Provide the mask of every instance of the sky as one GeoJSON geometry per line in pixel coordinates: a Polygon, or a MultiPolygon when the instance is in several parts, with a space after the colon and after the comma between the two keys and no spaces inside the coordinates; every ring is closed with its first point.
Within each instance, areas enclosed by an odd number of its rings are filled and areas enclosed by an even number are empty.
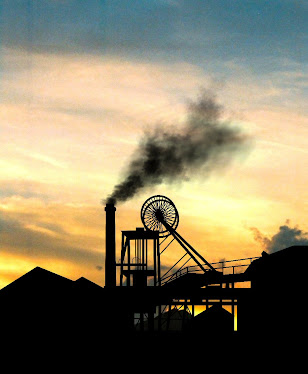
{"type": "MultiPolygon", "coordinates": [[[[103,201],[123,179],[131,158],[138,152],[140,140],[148,132],[173,126],[180,133],[189,115],[189,103],[195,102],[205,90],[223,108],[220,120],[246,135],[250,144],[222,168],[206,173],[202,170],[189,177],[172,183],[164,181],[144,189],[127,201],[118,203],[116,212],[117,254],[119,259],[121,230],[133,230],[141,225],[140,210],[144,201],[152,195],[160,194],[168,197],[175,203],[180,216],[178,232],[210,262],[257,256],[264,250],[271,252],[297,243],[308,244],[308,230],[308,110],[306,105],[308,93],[308,0],[290,0],[260,1],[240,0],[129,0],[0,0],[0,117],[1,146],[0,151],[0,289],[38,265],[73,280],[83,277],[104,286],[105,216],[103,201]]],[[[161,259],[163,267],[172,266],[182,255],[181,249],[171,245],[161,259]]]]}

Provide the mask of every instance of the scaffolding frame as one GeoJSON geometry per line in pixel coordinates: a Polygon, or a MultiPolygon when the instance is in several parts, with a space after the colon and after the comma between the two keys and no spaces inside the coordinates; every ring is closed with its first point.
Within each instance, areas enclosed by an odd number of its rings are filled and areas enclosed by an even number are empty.
{"type": "Polygon", "coordinates": [[[120,267],[120,286],[135,287],[146,287],[148,284],[148,278],[153,277],[153,286],[160,286],[161,284],[160,250],[159,241],[159,236],[157,232],[147,231],[142,228],[136,228],[136,230],[122,231],[121,259],[119,264],[115,265],[120,267]],[[126,279],[126,284],[124,284],[124,276],[126,279]]]}

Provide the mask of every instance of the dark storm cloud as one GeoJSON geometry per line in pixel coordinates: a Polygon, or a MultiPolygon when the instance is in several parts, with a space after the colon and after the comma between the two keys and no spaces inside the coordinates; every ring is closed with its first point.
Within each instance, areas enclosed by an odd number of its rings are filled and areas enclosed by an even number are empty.
{"type": "Polygon", "coordinates": [[[167,128],[158,126],[145,134],[135,152],[127,168],[127,172],[121,183],[115,186],[113,191],[107,199],[108,202],[127,201],[145,188],[163,183],[177,183],[192,178],[205,178],[212,172],[225,167],[232,162],[234,155],[246,148],[248,139],[240,130],[221,120],[222,108],[215,102],[215,96],[204,91],[197,101],[190,104],[188,119],[183,127],[175,126],[167,128]]]}
{"type": "Polygon", "coordinates": [[[293,246],[302,245],[308,246],[308,232],[303,231],[298,226],[293,227],[292,228],[288,219],[285,224],[279,227],[278,232],[271,237],[264,236],[257,228],[249,228],[254,234],[255,240],[259,242],[262,246],[268,253],[272,253],[280,250],[286,248],[293,246]]]}

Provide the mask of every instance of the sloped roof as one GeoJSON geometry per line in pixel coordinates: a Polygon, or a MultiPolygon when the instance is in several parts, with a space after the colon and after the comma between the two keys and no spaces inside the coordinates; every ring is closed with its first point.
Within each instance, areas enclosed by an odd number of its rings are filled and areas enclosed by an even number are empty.
{"type": "Polygon", "coordinates": [[[74,282],[74,287],[82,290],[93,291],[102,291],[103,289],[104,288],[91,281],[83,277],[81,277],[74,282]]]}
{"type": "Polygon", "coordinates": [[[218,304],[214,304],[214,305],[208,308],[204,311],[200,313],[194,317],[194,321],[198,321],[210,319],[217,318],[221,319],[222,318],[233,319],[233,317],[231,313],[218,304]]]}
{"type": "Polygon", "coordinates": [[[269,255],[272,260],[281,260],[283,259],[289,261],[300,261],[304,258],[308,259],[308,246],[293,246],[274,252],[269,255]]]}
{"type": "Polygon", "coordinates": [[[63,290],[68,288],[72,286],[72,280],[66,278],[47,270],[40,267],[36,267],[20,277],[2,289],[0,291],[0,296],[17,293],[21,294],[24,293],[29,293],[29,291],[36,292],[43,292],[60,289],[63,290]]]}
{"type": "Polygon", "coordinates": [[[209,308],[208,308],[203,312],[194,317],[189,323],[187,327],[189,332],[200,334],[200,336],[207,334],[211,334],[211,336],[219,332],[219,334],[224,333],[231,333],[234,329],[234,319],[232,314],[225,309],[219,304],[216,304],[209,308]]]}
{"type": "Polygon", "coordinates": [[[244,273],[258,276],[264,275],[264,270],[271,272],[278,270],[284,270],[289,273],[290,272],[294,272],[305,269],[307,265],[308,255],[308,246],[292,246],[270,254],[263,252],[261,257],[253,261],[244,273]]]}

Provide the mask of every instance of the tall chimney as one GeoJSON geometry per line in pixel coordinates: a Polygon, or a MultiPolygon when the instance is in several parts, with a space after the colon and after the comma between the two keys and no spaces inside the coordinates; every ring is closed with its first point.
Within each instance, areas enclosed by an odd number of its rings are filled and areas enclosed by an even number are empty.
{"type": "Polygon", "coordinates": [[[113,203],[107,203],[105,207],[106,215],[106,236],[105,259],[105,287],[116,287],[116,258],[115,260],[116,253],[115,230],[115,213],[116,209],[113,203]]]}

